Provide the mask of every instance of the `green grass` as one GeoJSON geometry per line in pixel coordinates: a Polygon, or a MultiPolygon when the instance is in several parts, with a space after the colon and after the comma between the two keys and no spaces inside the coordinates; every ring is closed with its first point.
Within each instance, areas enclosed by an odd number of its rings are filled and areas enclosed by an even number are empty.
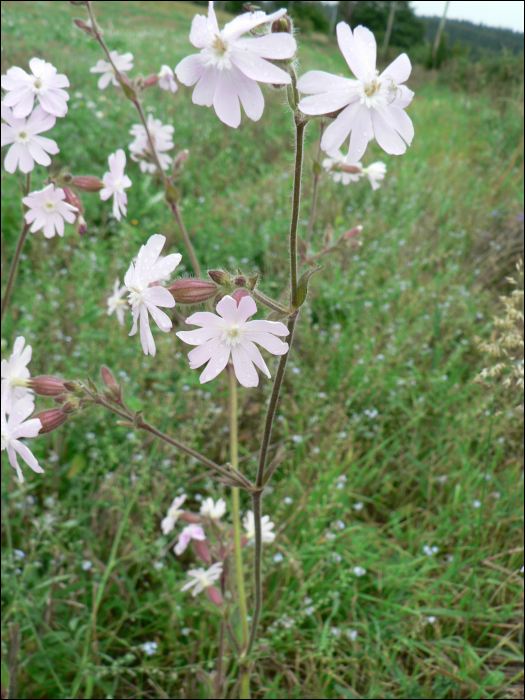
{"type": "MultiPolygon", "coordinates": [[[[510,397],[472,381],[488,360],[476,350],[475,336],[489,338],[501,288],[485,284],[491,242],[497,247],[522,210],[522,117],[512,94],[503,100],[454,92],[417,68],[412,84],[418,92],[409,110],[417,135],[404,158],[390,158],[372,144],[364,163],[383,159],[389,168],[384,186],[375,194],[363,181],[348,188],[323,180],[315,234],[318,241],[329,222],[338,236],[360,222],[364,227],[362,248],[326,260],[324,270],[313,278],[279,408],[274,440],[296,437],[293,455],[280,467],[263,507],[276,523],[278,538],[264,550],[265,601],[252,694],[261,698],[519,698],[523,635],[521,420],[510,397]],[[434,557],[423,554],[425,544],[439,548],[434,557]],[[358,579],[352,571],[358,565],[368,572],[358,579]]],[[[219,621],[206,602],[180,592],[192,554],[175,559],[159,524],[178,488],[184,487],[194,509],[200,496],[230,496],[189,459],[93,409],[71,419],[61,430],[31,443],[46,473],[40,477],[26,469],[26,483],[20,487],[6,459],[2,474],[2,656],[6,663],[14,623],[20,623],[19,698],[82,697],[207,697],[194,669],[213,670],[219,621]],[[156,655],[144,658],[139,646],[150,639],[159,643],[156,655]],[[14,559],[14,548],[26,552],[23,562],[14,559]]],[[[83,379],[105,363],[120,375],[133,408],[144,408],[148,421],[220,462],[226,461],[227,383],[225,375],[202,389],[175,334],[156,334],[157,358],[144,357],[138,340],[105,315],[105,303],[113,282],[152,233],[167,235],[169,252],[183,249],[154,182],[129,161],[127,172],[133,181],[127,218],[117,225],[97,196],[83,196],[89,230],[82,239],[69,226],[63,239],[29,236],[9,314],[1,332],[4,357],[19,334],[33,345],[32,373],[83,379]]],[[[280,92],[267,89],[265,114],[257,125],[244,118],[237,132],[221,124],[212,111],[191,105],[191,91],[181,86],[175,97],[153,89],[145,102],[163,122],[174,123],[176,148],[191,150],[184,178],[184,217],[203,266],[261,271],[263,291],[277,296],[285,285],[293,151],[292,120],[280,92]]],[[[109,89],[101,93],[88,69],[101,57],[99,47],[75,30],[70,20],[83,10],[55,2],[3,3],[2,73],[38,54],[71,79],[69,113],[51,133],[61,149],[52,168],[102,176],[110,153],[129,144],[128,130],[138,119],[122,96],[109,89]]],[[[94,3],[110,49],[134,52],[136,70],[146,75],[191,53],[187,38],[194,5],[153,2],[94,3]]],[[[263,378],[257,390],[240,390],[240,451],[246,457],[257,449],[270,383],[263,378]]],[[[20,225],[19,178],[2,174],[3,271],[12,257],[20,225]]],[[[300,36],[301,73],[315,67],[335,72],[346,71],[336,46],[300,36]]],[[[317,126],[308,128],[302,232],[308,216],[317,126]]],[[[251,476],[257,463],[251,455],[242,464],[251,476]]],[[[33,182],[41,183],[46,173],[37,167],[33,182]]]]}

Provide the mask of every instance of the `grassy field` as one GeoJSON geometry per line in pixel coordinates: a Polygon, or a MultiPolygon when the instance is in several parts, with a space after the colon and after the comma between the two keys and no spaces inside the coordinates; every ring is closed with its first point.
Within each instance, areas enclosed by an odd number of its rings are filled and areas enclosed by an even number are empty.
{"type": "MultiPolygon", "coordinates": [[[[488,339],[516,256],[504,253],[522,232],[523,114],[518,95],[472,97],[438,83],[435,75],[414,70],[416,96],[409,110],[417,135],[406,157],[387,157],[373,143],[364,161],[384,160],[389,168],[383,188],[374,193],[365,181],[346,187],[323,179],[314,238],[319,241],[328,222],[338,235],[362,223],[364,247],[330,258],[313,281],[307,307],[302,314],[273,439],[288,439],[295,451],[279,470],[262,507],[276,523],[277,541],[264,549],[265,603],[252,692],[260,698],[523,698],[522,416],[515,409],[519,396],[473,382],[488,360],[477,350],[476,337],[488,339]]],[[[218,621],[206,602],[180,592],[192,555],[176,558],[159,524],[178,489],[183,487],[194,510],[203,496],[230,496],[190,459],[92,409],[70,420],[61,430],[31,442],[45,475],[27,474],[22,488],[2,452],[2,657],[5,664],[19,622],[18,698],[207,698],[194,670],[214,668],[218,621]],[[140,646],[150,640],[159,644],[156,654],[146,657],[140,646]]],[[[16,336],[23,334],[33,347],[32,373],[83,379],[105,363],[121,378],[132,407],[144,408],[148,421],[222,463],[227,460],[227,381],[224,375],[202,390],[176,335],[156,333],[157,357],[144,357],[138,340],[106,314],[106,297],[141,245],[155,232],[168,236],[167,252],[185,251],[154,180],[129,161],[127,171],[132,180],[127,217],[119,225],[96,195],[83,197],[89,231],[83,238],[67,227],[65,237],[46,241],[40,232],[29,237],[2,337],[2,354],[7,357],[16,336]]],[[[245,118],[237,132],[221,124],[212,111],[192,105],[190,90],[182,86],[174,97],[157,89],[146,93],[146,109],[175,126],[176,150],[191,150],[184,177],[183,214],[203,266],[261,271],[263,291],[278,296],[287,280],[286,250],[291,190],[293,121],[281,93],[268,88],[264,117],[255,124],[245,118]]],[[[52,167],[102,177],[110,153],[129,144],[128,130],[138,121],[128,102],[111,88],[101,93],[88,69],[101,57],[100,48],[71,25],[82,10],[63,2],[3,2],[2,73],[36,55],[53,63],[71,82],[69,113],[50,134],[61,147],[52,167]]],[[[146,75],[193,52],[187,38],[195,6],[181,2],[94,2],[110,50],[134,52],[135,70],[146,75]]],[[[270,382],[262,378],[258,390],[241,390],[240,447],[247,473],[252,474],[270,382]]],[[[2,173],[2,272],[13,256],[21,220],[19,178],[2,173]]],[[[299,35],[300,74],[313,68],[347,73],[336,45],[299,35]]],[[[301,231],[306,230],[311,192],[311,164],[317,150],[317,125],[309,125],[301,231]]],[[[47,173],[37,166],[33,181],[40,184],[47,173]]]]}

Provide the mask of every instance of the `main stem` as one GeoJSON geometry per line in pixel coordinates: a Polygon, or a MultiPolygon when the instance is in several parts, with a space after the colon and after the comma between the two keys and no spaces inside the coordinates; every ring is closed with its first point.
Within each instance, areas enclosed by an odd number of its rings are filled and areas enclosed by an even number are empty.
{"type": "Polygon", "coordinates": [[[296,115],[294,117],[296,126],[295,149],[295,162],[293,192],[292,215],[291,220],[289,241],[290,261],[291,306],[296,308],[298,299],[297,292],[297,232],[300,208],[301,188],[304,144],[304,135],[307,124],[308,123],[296,115]]]}
{"type": "MultiPolygon", "coordinates": [[[[24,224],[18,241],[17,246],[10,270],[3,298],[1,304],[0,320],[2,320],[7,309],[9,300],[16,277],[20,260],[21,253],[30,228],[30,224],[27,224],[24,219],[24,224]]],[[[25,196],[29,194],[31,186],[31,173],[27,173],[26,179],[25,196]]]]}

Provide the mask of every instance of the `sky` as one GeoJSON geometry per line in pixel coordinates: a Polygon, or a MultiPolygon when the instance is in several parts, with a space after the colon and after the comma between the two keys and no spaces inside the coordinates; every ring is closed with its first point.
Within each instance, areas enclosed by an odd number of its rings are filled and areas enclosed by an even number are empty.
{"type": "MultiPolygon", "coordinates": [[[[521,32],[524,32],[524,9],[525,5],[522,0],[516,1],[512,0],[506,1],[500,0],[496,2],[492,0],[451,0],[446,18],[470,21],[476,24],[481,23],[488,26],[506,28],[521,32]]],[[[432,0],[426,1],[414,0],[411,4],[416,14],[422,16],[441,16],[445,6],[445,0],[432,0]]]]}

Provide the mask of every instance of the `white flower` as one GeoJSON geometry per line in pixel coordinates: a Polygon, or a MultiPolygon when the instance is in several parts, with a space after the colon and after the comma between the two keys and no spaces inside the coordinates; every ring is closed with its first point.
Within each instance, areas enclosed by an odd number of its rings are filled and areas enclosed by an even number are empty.
{"type": "Polygon", "coordinates": [[[424,545],[422,549],[423,553],[427,556],[432,556],[436,554],[439,550],[438,546],[434,546],[424,545]]]}
{"type": "Polygon", "coordinates": [[[84,560],[81,565],[81,567],[83,571],[90,571],[93,565],[92,561],[88,560],[84,560]]]}
{"type": "Polygon", "coordinates": [[[174,499],[168,511],[166,517],[161,521],[161,526],[163,534],[166,535],[173,530],[176,523],[181,514],[185,512],[180,508],[187,498],[186,494],[182,494],[174,499]]]}
{"type": "MultiPolygon", "coordinates": [[[[267,514],[261,518],[262,542],[270,543],[275,540],[276,534],[272,531],[275,525],[267,514]]],[[[255,521],[253,511],[249,510],[243,519],[243,523],[246,533],[246,537],[249,542],[255,538],[255,521]]]]}
{"type": "Polygon", "coordinates": [[[357,502],[353,505],[353,509],[357,511],[359,511],[363,510],[364,506],[365,505],[361,502],[357,502]]]}
{"type": "Polygon", "coordinates": [[[64,190],[60,188],[56,189],[53,182],[40,191],[33,192],[21,200],[29,209],[25,215],[25,220],[28,224],[32,223],[31,232],[35,232],[43,229],[44,236],[47,238],[52,238],[57,234],[63,238],[64,232],[64,220],[70,224],[75,223],[77,208],[65,201],[66,197],[64,190]]]}
{"type": "Polygon", "coordinates": [[[240,38],[260,25],[275,21],[286,14],[286,10],[282,9],[268,16],[263,12],[246,13],[236,17],[220,31],[212,2],[209,2],[208,17],[197,15],[193,18],[189,40],[201,52],[184,58],[174,69],[179,81],[188,86],[197,84],[193,92],[192,103],[209,107],[213,105],[218,118],[230,127],[237,128],[241,119],[240,100],[247,116],[254,121],[260,120],[264,107],[264,98],[257,82],[285,85],[292,83],[289,74],[265,59],[279,60],[292,58],[296,50],[296,42],[290,33],[272,33],[257,37],[240,38]]]}
{"type": "Polygon", "coordinates": [[[19,438],[29,438],[37,436],[42,427],[41,421],[37,418],[26,420],[34,409],[34,402],[32,397],[27,396],[18,400],[12,405],[9,418],[6,417],[6,403],[2,396],[1,419],[1,451],[6,449],[11,466],[17,471],[18,478],[20,483],[24,482],[23,474],[17,460],[17,452],[35,473],[44,473],[43,469],[27,446],[21,442],[19,438]]]}
{"type": "Polygon", "coordinates": [[[382,162],[375,162],[362,169],[362,173],[367,177],[374,191],[378,189],[380,186],[378,183],[384,179],[386,174],[387,169],[386,165],[382,162]]]}
{"type": "Polygon", "coordinates": [[[426,619],[428,624],[434,624],[436,621],[436,617],[434,616],[428,616],[426,619]]]}
{"type": "Polygon", "coordinates": [[[121,287],[120,286],[119,278],[117,278],[114,284],[113,293],[107,300],[107,305],[108,307],[107,314],[110,315],[114,312],[120,325],[124,325],[125,314],[125,310],[128,306],[127,300],[121,298],[127,291],[126,285],[121,287]]]}
{"type": "Polygon", "coordinates": [[[218,499],[216,504],[211,497],[207,497],[202,503],[200,509],[200,513],[202,516],[211,518],[213,520],[220,520],[226,511],[226,502],[221,498],[218,499]]]}
{"type": "Polygon", "coordinates": [[[356,566],[355,568],[354,566],[353,572],[356,577],[361,577],[365,575],[366,575],[367,571],[366,569],[360,566],[356,566]]]}
{"type": "Polygon", "coordinates": [[[33,109],[35,97],[39,100],[40,104],[45,112],[56,117],[64,117],[68,111],[67,102],[70,98],[67,92],[63,89],[70,86],[68,78],[62,74],[57,75],[57,69],[51,64],[41,59],[35,57],[29,60],[29,64],[32,74],[27,73],[19,67],[13,67],[8,70],[6,75],[1,77],[1,87],[8,92],[3,101],[6,107],[12,107],[15,118],[23,118],[29,115],[33,109]]]}
{"type": "MultiPolygon", "coordinates": [[[[106,88],[111,83],[117,88],[119,85],[113,66],[107,61],[101,59],[97,63],[95,67],[90,68],[90,73],[102,73],[102,74],[98,81],[98,87],[102,90],[106,88]]],[[[110,54],[111,59],[119,73],[125,73],[133,68],[133,55],[130,53],[119,55],[117,51],[111,51],[110,54]]]]}
{"type": "Polygon", "coordinates": [[[24,551],[19,549],[14,549],[13,552],[15,560],[20,561],[21,561],[26,558],[24,557],[26,556],[24,551]]]}
{"type": "Polygon", "coordinates": [[[226,366],[231,355],[236,376],[240,383],[246,387],[255,387],[260,382],[255,365],[270,378],[270,373],[255,342],[274,355],[282,355],[288,352],[288,345],[274,336],[286,336],[289,332],[283,323],[262,320],[248,321],[257,311],[256,304],[250,296],[243,297],[239,303],[231,296],[225,296],[216,306],[217,315],[207,312],[198,312],[186,319],[186,324],[202,326],[199,330],[178,332],[177,336],[187,343],[198,346],[188,354],[190,367],[194,369],[208,363],[200,378],[200,384],[213,380],[226,366]]]}
{"type": "Polygon", "coordinates": [[[158,84],[160,88],[167,91],[171,91],[173,93],[177,92],[178,88],[177,84],[175,80],[173,71],[169,66],[163,65],[158,75],[159,80],[158,84]]]}
{"type": "Polygon", "coordinates": [[[157,307],[175,307],[175,300],[169,291],[162,286],[149,286],[174,270],[180,262],[182,256],[178,254],[172,254],[165,257],[159,263],[158,259],[166,238],[158,233],[149,238],[147,245],[142,246],[137,257],[136,266],[132,262],[125,276],[124,282],[129,292],[128,300],[132,308],[133,326],[129,336],[136,334],[138,321],[140,315],[140,334],[142,346],[144,353],[154,356],[156,352],[155,344],[149,324],[148,311],[163,332],[169,332],[172,326],[170,318],[157,307]]]}
{"type": "Polygon", "coordinates": [[[349,163],[344,155],[340,151],[336,151],[330,154],[328,158],[323,159],[322,166],[327,173],[333,171],[333,179],[334,183],[342,182],[343,185],[347,185],[353,182],[357,182],[362,176],[361,170],[363,166],[361,162],[354,164],[349,163]],[[355,169],[355,172],[351,172],[340,170],[341,165],[345,167],[355,169]]]}
{"type": "Polygon", "coordinates": [[[379,146],[390,155],[400,155],[406,152],[407,146],[411,144],[414,133],[413,124],[404,110],[412,100],[413,92],[403,85],[410,75],[411,65],[407,54],[402,54],[379,75],[376,66],[377,45],[374,36],[366,27],[358,26],[353,33],[348,24],[342,22],[337,25],[337,38],[341,52],[357,80],[350,79],[318,71],[312,71],[301,77],[297,84],[298,91],[311,96],[300,100],[298,107],[306,115],[319,115],[328,114],[341,110],[338,116],[326,129],[321,140],[321,148],[329,154],[340,148],[350,134],[348,158],[350,162],[358,162],[365,152],[369,142],[375,138],[379,146]]]}
{"type": "Polygon", "coordinates": [[[202,527],[195,524],[191,524],[183,528],[177,543],[174,548],[175,555],[180,556],[184,552],[192,539],[202,541],[206,539],[206,537],[202,527]]]}
{"type": "Polygon", "coordinates": [[[15,118],[9,107],[2,102],[1,109],[1,117],[7,123],[1,125],[1,146],[13,144],[5,156],[4,166],[7,172],[14,173],[17,167],[24,173],[31,172],[35,166],[35,161],[39,164],[46,167],[52,162],[48,154],[56,154],[60,151],[55,141],[39,135],[53,128],[56,122],[56,117],[49,115],[39,104],[28,118],[15,118]]]}
{"type": "Polygon", "coordinates": [[[25,346],[25,337],[19,336],[15,341],[12,355],[10,356],[9,360],[4,359],[1,363],[1,383],[2,403],[7,413],[10,413],[12,405],[15,401],[28,396],[34,401],[33,395],[27,385],[30,377],[30,372],[27,366],[31,360],[32,352],[32,346],[25,346]]]}
{"type": "Polygon", "coordinates": [[[110,172],[106,172],[103,177],[103,182],[105,186],[99,193],[102,200],[106,201],[109,197],[113,196],[113,215],[119,222],[121,219],[121,212],[125,217],[127,213],[127,195],[124,190],[132,185],[130,178],[124,174],[126,162],[126,156],[123,150],[119,149],[113,154],[109,155],[108,161],[110,172]]]}
{"type": "Polygon", "coordinates": [[[207,571],[203,568],[193,569],[187,572],[191,579],[191,580],[184,585],[181,590],[184,591],[189,590],[193,588],[192,594],[193,598],[206,588],[211,586],[222,576],[223,566],[222,562],[214,563],[207,571]]]}
{"type": "Polygon", "coordinates": [[[350,641],[354,642],[356,641],[358,636],[358,632],[355,630],[348,630],[346,631],[346,635],[350,640],[350,641]]]}
{"type": "MultiPolygon", "coordinates": [[[[155,119],[152,114],[149,114],[147,124],[149,133],[153,142],[158,159],[161,166],[162,170],[168,170],[172,162],[172,158],[164,152],[174,148],[173,138],[174,128],[172,125],[164,125],[159,119],[155,119]]],[[[145,127],[141,124],[134,124],[129,133],[136,138],[129,146],[132,161],[140,162],[140,167],[142,172],[154,173],[158,167],[151,161],[151,149],[147,133],[145,127]]]]}
{"type": "Polygon", "coordinates": [[[142,643],[141,648],[145,655],[150,656],[154,655],[157,651],[158,647],[157,643],[153,641],[142,643]]]}

